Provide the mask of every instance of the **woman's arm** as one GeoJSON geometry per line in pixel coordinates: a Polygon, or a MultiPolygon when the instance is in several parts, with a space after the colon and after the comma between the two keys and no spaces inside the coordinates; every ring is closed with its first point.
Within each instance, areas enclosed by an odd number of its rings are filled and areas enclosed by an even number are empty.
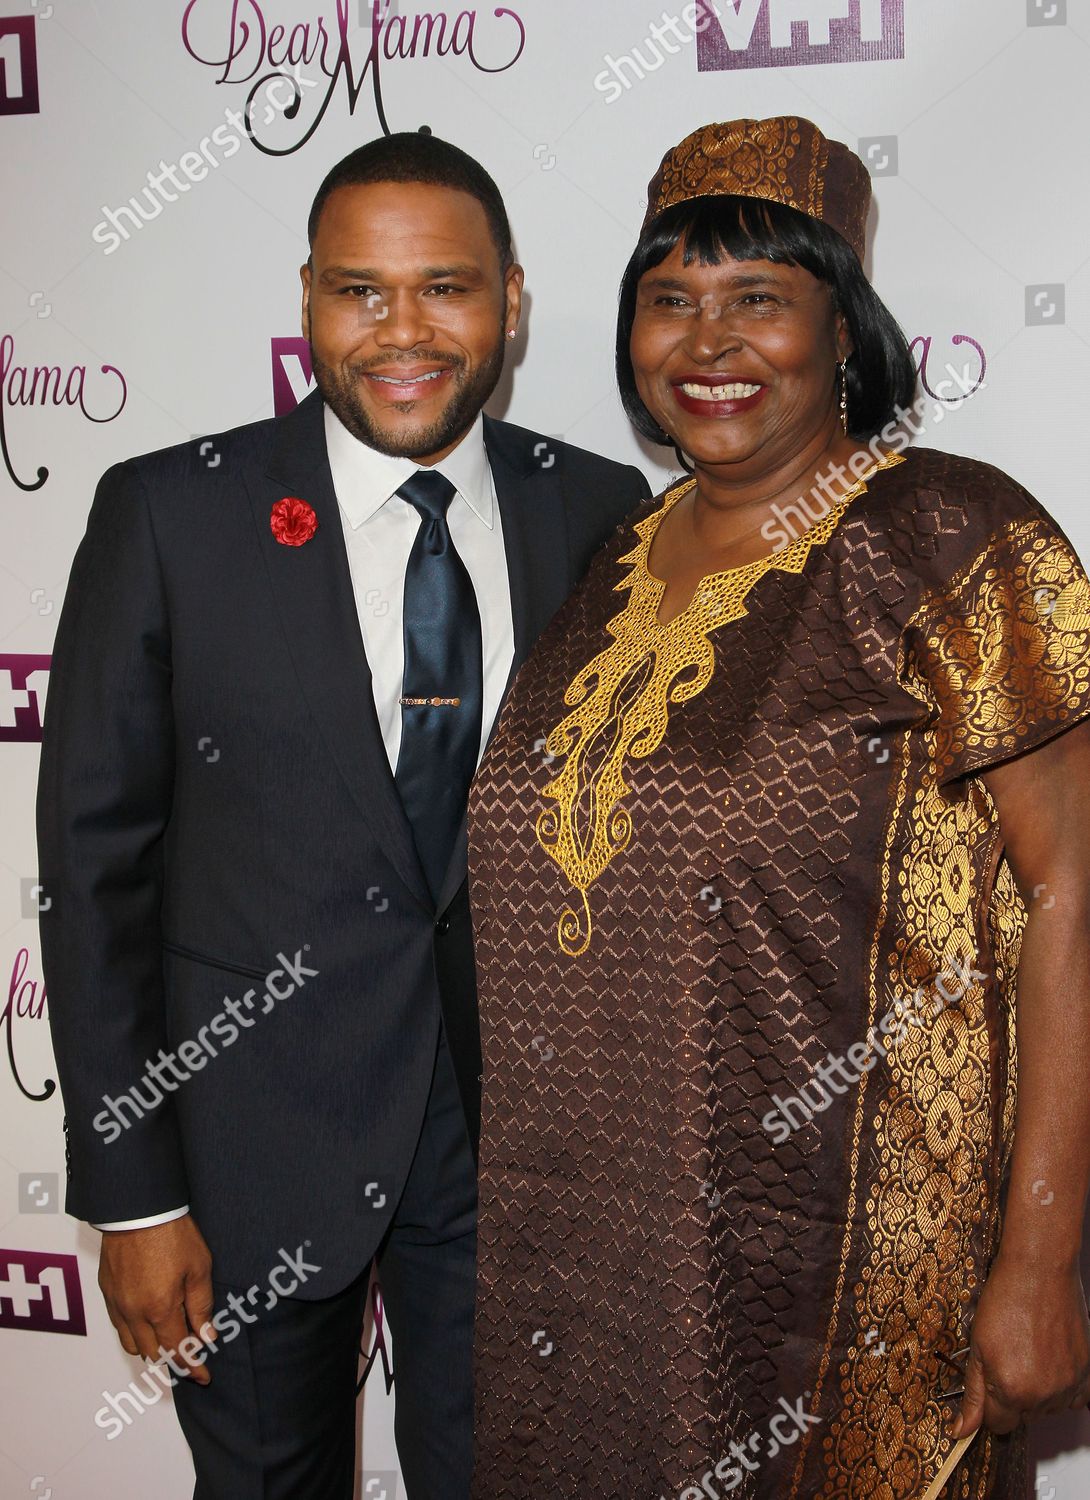
{"type": "Polygon", "coordinates": [[[973,1326],[964,1400],[952,1434],[963,1437],[982,1424],[998,1433],[1010,1431],[1027,1417],[1083,1405],[1090,1399],[1090,1330],[1079,1267],[1083,1221],[1090,1180],[1090,722],[1083,722],[1042,746],[982,774],[995,803],[1010,867],[1029,913],[1022,944],[1017,987],[1018,1102],[1009,1193],[999,1251],[981,1295],[973,1326]]]}

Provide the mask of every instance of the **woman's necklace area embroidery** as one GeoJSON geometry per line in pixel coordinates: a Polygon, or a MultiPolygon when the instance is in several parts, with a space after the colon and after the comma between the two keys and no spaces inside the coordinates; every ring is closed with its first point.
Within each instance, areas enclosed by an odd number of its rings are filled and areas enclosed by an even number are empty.
{"type": "Polygon", "coordinates": [[[613,641],[582,668],[566,690],[563,702],[573,710],[547,735],[546,751],[564,763],[543,794],[550,802],[538,815],[535,832],[540,845],[560,868],[581,897],[579,909],[567,905],[560,914],[557,931],[560,950],[572,957],[587,951],[593,932],[588,890],[628,843],[632,833],[632,818],[622,801],[631,789],[625,777],[626,764],[652,755],[664,739],[670,708],[698,696],[712,676],[716,655],[708,633],[746,614],[745,599],[757,582],[772,569],[799,574],[814,547],[827,541],[850,503],[867,490],[867,481],[874,473],[904,462],[900,455],[887,454],[802,535],[764,558],[701,578],[687,607],[663,625],[657,618],[665,584],[650,574],[647,563],[653,538],[664,517],[695,483],[691,478],[666,493],[659,509],[633,526],[639,542],[618,561],[632,565],[614,591],[629,591],[628,605],[605,626],[613,641]]]}

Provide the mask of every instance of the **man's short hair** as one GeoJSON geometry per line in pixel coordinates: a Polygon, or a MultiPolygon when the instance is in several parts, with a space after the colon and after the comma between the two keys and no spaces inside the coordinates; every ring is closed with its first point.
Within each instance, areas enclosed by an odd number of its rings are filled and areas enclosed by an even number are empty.
{"type": "Polygon", "coordinates": [[[473,158],[459,148],[425,131],[397,133],[377,138],[349,153],[329,171],[315,195],[308,219],[308,240],[312,248],[325,201],[337,188],[386,182],[415,183],[446,187],[466,192],[481,203],[504,270],[513,259],[510,224],[500,191],[489,173],[473,158]]]}

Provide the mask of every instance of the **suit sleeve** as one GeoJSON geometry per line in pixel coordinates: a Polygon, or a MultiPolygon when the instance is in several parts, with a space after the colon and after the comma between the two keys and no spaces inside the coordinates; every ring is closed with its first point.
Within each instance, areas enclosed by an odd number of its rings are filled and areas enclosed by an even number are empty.
{"type": "Polygon", "coordinates": [[[634,466],[627,466],[625,475],[630,479],[632,487],[632,507],[651,497],[652,492],[649,483],[642,471],[634,466]]]}
{"type": "Polygon", "coordinates": [[[164,585],[144,486],[132,464],[110,469],[99,484],[84,539],[77,549],[55,642],[44,728],[37,808],[39,875],[49,906],[41,916],[41,943],[53,1042],[66,1114],[69,1213],[99,1224],[141,1219],[174,1210],[189,1198],[173,1098],[148,1070],[167,1043],[160,920],[163,893],[164,835],[170,813],[174,772],[170,637],[164,585]]]}

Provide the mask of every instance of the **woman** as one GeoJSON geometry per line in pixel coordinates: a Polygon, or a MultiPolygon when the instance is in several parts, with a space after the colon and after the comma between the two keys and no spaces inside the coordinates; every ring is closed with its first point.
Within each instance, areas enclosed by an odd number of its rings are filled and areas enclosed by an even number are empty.
{"type": "Polygon", "coordinates": [[[1090,725],[1090,585],[1065,536],[1021,486],[987,465],[900,443],[894,420],[912,398],[915,377],[905,340],[861,271],[870,182],[858,158],[802,119],[709,125],[669,152],[650,187],[647,219],[621,289],[617,363],[625,406],[641,432],[688,455],[695,475],[643,507],[604,549],[519,676],[471,801],[471,846],[485,1069],[477,1352],[477,1497],[690,1497],[1015,1497],[1025,1486],[1023,1418],[1087,1401],[1090,1337],[1077,1261],[1090,1153],[1090,725]]]}

